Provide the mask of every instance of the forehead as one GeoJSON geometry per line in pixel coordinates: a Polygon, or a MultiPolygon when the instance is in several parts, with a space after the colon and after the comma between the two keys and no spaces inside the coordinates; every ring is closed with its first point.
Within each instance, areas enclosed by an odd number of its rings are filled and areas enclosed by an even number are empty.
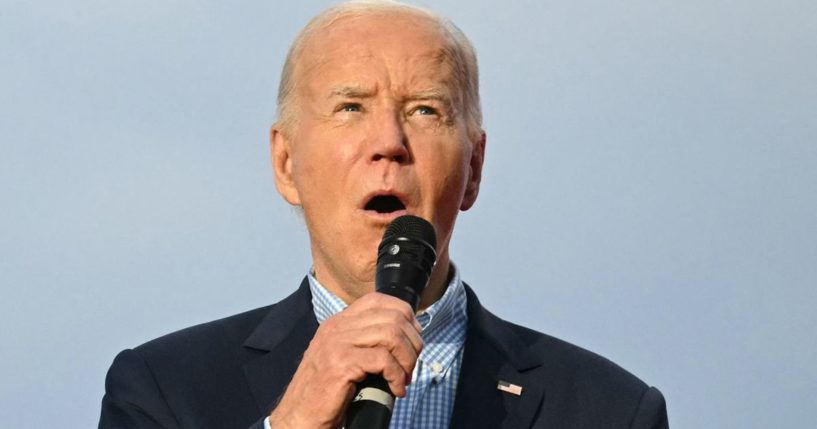
{"type": "Polygon", "coordinates": [[[348,17],[343,17],[333,22],[327,27],[317,30],[306,43],[299,59],[296,71],[297,79],[310,92],[318,91],[341,84],[377,88],[386,87],[395,91],[425,89],[431,88],[449,90],[453,89],[453,65],[450,45],[442,28],[430,18],[404,14],[391,14],[348,17]]]}

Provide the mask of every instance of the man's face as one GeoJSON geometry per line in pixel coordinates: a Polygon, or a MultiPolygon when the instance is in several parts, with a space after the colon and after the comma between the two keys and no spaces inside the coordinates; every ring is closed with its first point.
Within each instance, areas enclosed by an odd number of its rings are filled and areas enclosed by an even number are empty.
{"type": "Polygon", "coordinates": [[[313,257],[318,278],[348,302],[373,289],[378,244],[387,225],[398,216],[405,214],[420,216],[434,224],[438,237],[438,261],[443,257],[447,268],[447,249],[458,211],[467,209],[476,201],[484,148],[484,136],[469,139],[451,59],[445,54],[447,45],[439,30],[425,18],[401,15],[341,19],[312,37],[307,43],[295,69],[296,125],[285,133],[273,128],[273,150],[277,187],[289,203],[302,206],[311,239],[313,257]]]}

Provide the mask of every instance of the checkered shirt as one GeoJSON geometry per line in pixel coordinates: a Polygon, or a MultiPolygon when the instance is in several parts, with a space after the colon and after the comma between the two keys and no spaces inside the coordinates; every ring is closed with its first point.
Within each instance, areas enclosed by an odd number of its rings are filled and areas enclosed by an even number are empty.
{"type": "MultiPolygon", "coordinates": [[[[407,395],[403,398],[397,398],[391,420],[390,429],[429,429],[449,427],[460,372],[467,325],[466,294],[457,269],[452,265],[454,274],[443,296],[436,302],[416,315],[418,322],[423,329],[422,334],[424,345],[412,375],[412,382],[407,387],[407,395]]],[[[320,323],[345,308],[347,304],[322,286],[311,272],[308,277],[312,296],[312,302],[316,318],[320,323]]]]}

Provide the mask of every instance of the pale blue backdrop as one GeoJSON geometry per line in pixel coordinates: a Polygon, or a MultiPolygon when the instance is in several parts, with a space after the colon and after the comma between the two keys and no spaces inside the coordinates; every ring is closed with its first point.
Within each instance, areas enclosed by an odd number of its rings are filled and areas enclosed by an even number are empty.
{"type": "MultiPolygon", "coordinates": [[[[602,353],[664,391],[673,428],[817,427],[817,334],[817,2],[809,0],[555,1],[500,2],[446,0],[432,3],[469,33],[479,53],[488,148],[483,189],[475,208],[461,216],[451,251],[464,276],[497,314],[602,353]]],[[[269,165],[266,132],[274,117],[277,78],[287,47],[299,28],[327,1],[100,0],[50,1],[1,0],[0,27],[0,428],[95,427],[106,369],[117,352],[170,331],[276,301],[294,289],[310,264],[303,223],[275,192],[269,165]]]]}

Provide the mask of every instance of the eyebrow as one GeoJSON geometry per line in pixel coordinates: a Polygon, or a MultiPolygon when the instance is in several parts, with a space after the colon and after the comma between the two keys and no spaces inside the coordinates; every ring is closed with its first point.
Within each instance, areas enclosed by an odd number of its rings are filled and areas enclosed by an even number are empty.
{"type": "Polygon", "coordinates": [[[430,100],[434,100],[439,101],[446,104],[450,104],[450,98],[447,92],[442,91],[438,89],[430,89],[428,90],[420,91],[413,93],[406,97],[406,101],[430,100]]]}
{"type": "Polygon", "coordinates": [[[329,94],[329,98],[337,97],[346,98],[366,98],[371,97],[375,94],[374,90],[361,87],[357,86],[340,86],[332,89],[329,94]]]}
{"type": "MultiPolygon", "coordinates": [[[[331,89],[328,98],[340,97],[341,98],[369,98],[375,95],[375,90],[357,86],[340,86],[331,89]]],[[[405,101],[435,100],[449,105],[451,101],[447,92],[435,88],[426,90],[418,91],[411,94],[404,98],[405,101]]]]}

